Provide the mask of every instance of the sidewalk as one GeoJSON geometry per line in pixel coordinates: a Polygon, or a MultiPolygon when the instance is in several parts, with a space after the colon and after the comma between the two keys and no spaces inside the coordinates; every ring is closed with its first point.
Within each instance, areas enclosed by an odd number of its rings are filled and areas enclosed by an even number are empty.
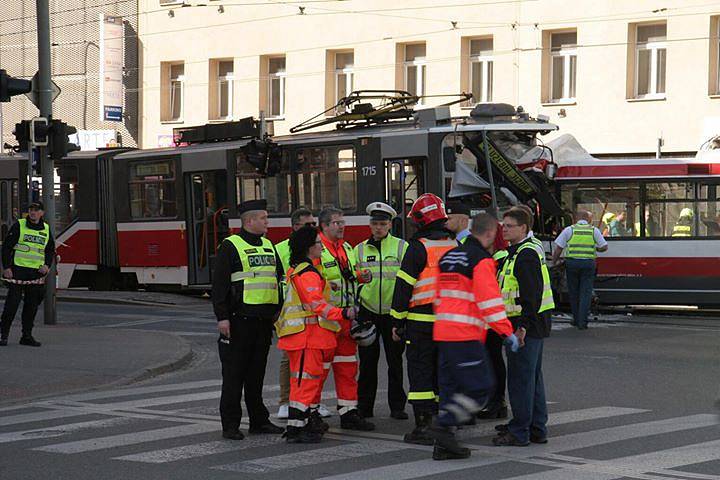
{"type": "MultiPolygon", "coordinates": [[[[66,289],[57,291],[57,301],[62,302],[91,303],[120,304],[127,305],[149,305],[158,306],[162,305],[173,306],[206,306],[210,305],[210,301],[209,297],[168,293],[140,291],[93,291],[85,289],[66,289]]],[[[0,288],[0,299],[5,299],[7,290],[4,286],[0,288]]]]}
{"type": "Polygon", "coordinates": [[[19,320],[11,331],[9,346],[0,347],[0,405],[12,404],[38,398],[105,386],[126,384],[179,368],[191,360],[192,352],[190,345],[180,337],[171,334],[133,330],[91,328],[66,325],[47,326],[40,324],[34,329],[33,335],[44,344],[39,348],[19,346],[19,320]]]}

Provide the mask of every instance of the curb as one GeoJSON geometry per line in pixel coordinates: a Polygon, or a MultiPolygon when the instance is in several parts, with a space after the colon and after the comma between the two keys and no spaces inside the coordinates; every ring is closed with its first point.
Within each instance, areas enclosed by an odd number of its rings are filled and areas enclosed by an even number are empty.
{"type": "Polygon", "coordinates": [[[0,401],[0,407],[7,407],[23,403],[30,404],[57,397],[90,392],[125,386],[151,379],[160,375],[169,373],[180,370],[190,364],[194,358],[195,354],[192,349],[192,344],[180,336],[168,332],[167,335],[175,339],[182,351],[180,356],[165,362],[161,362],[141,369],[112,381],[88,387],[83,387],[59,391],[44,395],[26,397],[5,401],[0,401]]]}
{"type": "MultiPolygon", "coordinates": [[[[69,297],[57,296],[57,302],[68,303],[99,304],[128,305],[138,306],[169,307],[180,307],[184,306],[176,303],[164,302],[157,302],[127,299],[120,299],[108,297],[95,298],[69,297]]],[[[6,294],[0,294],[0,300],[6,300],[6,294]]]]}

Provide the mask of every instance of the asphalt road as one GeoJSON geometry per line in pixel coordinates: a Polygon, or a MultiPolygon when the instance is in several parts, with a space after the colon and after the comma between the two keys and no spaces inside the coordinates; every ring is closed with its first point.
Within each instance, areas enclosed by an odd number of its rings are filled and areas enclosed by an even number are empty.
{"type": "MultiPolygon", "coordinates": [[[[430,449],[401,443],[402,434],[411,429],[411,422],[391,420],[381,392],[376,412],[377,431],[363,434],[340,431],[338,416],[330,418],[332,429],[321,444],[309,446],[287,445],[277,436],[252,436],[238,443],[220,439],[217,409],[219,394],[219,368],[216,351],[215,322],[208,304],[178,308],[82,304],[59,304],[60,320],[89,327],[174,332],[192,343],[195,358],[184,369],[127,387],[61,396],[0,410],[0,479],[160,479],[233,478],[353,479],[476,478],[538,480],[596,480],[629,479],[659,480],[720,479],[720,427],[716,405],[720,387],[720,321],[714,319],[632,318],[633,324],[624,316],[605,317],[610,323],[596,324],[583,333],[558,322],[545,347],[544,370],[551,415],[550,443],[522,448],[497,448],[489,445],[494,422],[485,422],[459,432],[474,452],[468,460],[439,462],[430,460],[430,449]]],[[[274,412],[278,393],[276,379],[279,354],[272,348],[265,388],[268,407],[274,412]]],[[[327,385],[326,404],[334,406],[332,385],[327,385]]]]}

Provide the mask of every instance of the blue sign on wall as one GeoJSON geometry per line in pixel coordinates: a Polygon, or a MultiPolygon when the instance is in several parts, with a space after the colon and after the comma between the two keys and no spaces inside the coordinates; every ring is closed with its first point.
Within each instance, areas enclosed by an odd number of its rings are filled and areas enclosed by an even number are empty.
{"type": "Polygon", "coordinates": [[[104,121],[122,121],[122,110],[123,110],[121,106],[110,106],[104,105],[104,121]]]}

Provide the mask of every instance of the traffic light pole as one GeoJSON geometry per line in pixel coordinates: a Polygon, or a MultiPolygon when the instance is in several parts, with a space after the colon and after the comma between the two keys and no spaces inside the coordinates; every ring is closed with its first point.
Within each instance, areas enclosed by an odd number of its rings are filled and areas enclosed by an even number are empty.
{"type": "MultiPolygon", "coordinates": [[[[50,44],[49,0],[36,0],[38,41],[38,95],[40,116],[50,119],[52,115],[51,63],[50,44]]],[[[49,157],[48,146],[39,147],[39,159],[42,171],[42,198],[44,206],[45,215],[44,219],[49,225],[52,233],[55,234],[54,174],[53,160],[49,157]]],[[[53,262],[47,275],[45,281],[44,323],[48,325],[54,325],[57,319],[56,312],[56,262],[53,262]]],[[[33,161],[29,157],[29,162],[33,161]]]]}

